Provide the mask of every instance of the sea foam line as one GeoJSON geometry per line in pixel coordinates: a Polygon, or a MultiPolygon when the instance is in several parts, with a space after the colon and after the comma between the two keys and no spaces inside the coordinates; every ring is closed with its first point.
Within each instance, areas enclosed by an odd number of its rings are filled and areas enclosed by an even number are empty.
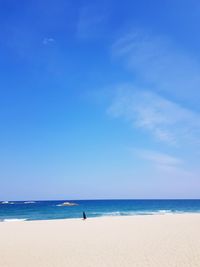
{"type": "Polygon", "coordinates": [[[171,210],[157,210],[155,211],[121,211],[105,212],[92,212],[92,215],[101,216],[126,216],[143,215],[156,215],[160,214],[158,215],[170,214],[177,213],[177,211],[171,210]]]}
{"type": "Polygon", "coordinates": [[[13,222],[22,221],[26,221],[28,220],[24,218],[20,219],[18,218],[14,218],[12,219],[4,219],[1,221],[6,222],[13,222]]]}

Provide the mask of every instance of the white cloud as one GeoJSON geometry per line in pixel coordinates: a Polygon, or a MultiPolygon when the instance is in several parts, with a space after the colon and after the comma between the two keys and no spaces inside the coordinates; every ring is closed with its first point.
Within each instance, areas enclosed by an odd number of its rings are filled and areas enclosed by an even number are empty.
{"type": "Polygon", "coordinates": [[[194,143],[199,145],[200,127],[200,118],[199,114],[185,108],[169,100],[162,97],[157,94],[152,92],[139,89],[129,85],[121,85],[117,91],[118,92],[113,100],[111,105],[108,110],[109,114],[115,117],[120,117],[130,122],[133,127],[137,128],[142,129],[153,135],[156,140],[164,141],[169,144],[174,144],[178,145],[183,144],[186,142],[190,143],[190,145],[194,143]]]}
{"type": "MultiPolygon", "coordinates": [[[[113,94],[110,98],[111,100],[108,110],[110,116],[124,120],[137,132],[144,133],[140,141],[137,135],[134,145],[138,147],[144,146],[143,141],[146,135],[152,136],[157,143],[153,142],[149,138],[146,143],[153,150],[141,149],[131,149],[138,164],[138,176],[145,177],[150,180],[149,185],[158,186],[158,190],[163,189],[163,195],[166,190],[174,191],[177,198],[177,187],[179,191],[179,195],[187,195],[189,191],[199,193],[197,189],[199,182],[198,151],[200,147],[200,116],[198,103],[200,99],[200,66],[197,61],[176,47],[164,37],[157,37],[139,32],[136,32],[119,39],[112,47],[112,52],[115,58],[120,59],[129,70],[134,73],[130,83],[119,84],[116,79],[116,86],[112,88],[113,94]]],[[[133,147],[133,143],[129,146],[133,147]]]]}
{"type": "Polygon", "coordinates": [[[142,158],[149,161],[154,164],[156,165],[163,166],[174,166],[172,167],[178,166],[183,163],[181,159],[178,158],[165,153],[149,150],[145,150],[144,148],[143,150],[139,149],[141,150],[136,150],[137,154],[142,158]]]}
{"type": "Polygon", "coordinates": [[[165,37],[159,37],[139,31],[135,31],[130,33],[119,39],[112,45],[112,51],[115,56],[121,59],[136,76],[141,81],[147,85],[153,87],[158,92],[166,92],[174,98],[190,101],[190,104],[198,103],[200,99],[200,64],[194,57],[182,50],[165,37]]]}
{"type": "Polygon", "coordinates": [[[49,43],[54,43],[55,41],[55,39],[53,38],[44,38],[43,40],[43,44],[46,45],[51,44],[49,43]]]}
{"type": "MultiPolygon", "coordinates": [[[[158,183],[162,180],[162,182],[165,181],[165,187],[169,187],[171,182],[173,181],[172,189],[179,187],[179,189],[184,187],[186,192],[191,187],[193,191],[197,191],[195,186],[199,185],[199,175],[200,171],[198,167],[189,167],[187,163],[179,157],[169,154],[158,151],[153,150],[139,149],[131,149],[134,156],[138,157],[147,163],[145,169],[148,170],[149,177],[158,183]]],[[[182,191],[180,190],[179,194],[182,191]]]]}

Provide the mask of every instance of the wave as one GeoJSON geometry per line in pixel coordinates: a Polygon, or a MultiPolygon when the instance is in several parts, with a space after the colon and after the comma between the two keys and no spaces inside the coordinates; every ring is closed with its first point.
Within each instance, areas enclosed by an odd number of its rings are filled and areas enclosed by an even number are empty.
{"type": "Polygon", "coordinates": [[[9,204],[11,205],[16,204],[14,202],[4,201],[0,203],[1,204],[9,204]]]}
{"type": "Polygon", "coordinates": [[[171,210],[159,210],[156,212],[154,213],[161,214],[166,214],[171,213],[175,213],[175,211],[171,210]]]}
{"type": "Polygon", "coordinates": [[[12,222],[23,221],[27,221],[27,219],[23,218],[22,219],[14,218],[12,219],[4,219],[1,221],[6,222],[12,222]]]}
{"type": "Polygon", "coordinates": [[[5,201],[1,202],[1,204],[9,204],[9,202],[8,201],[5,201]]]}
{"type": "Polygon", "coordinates": [[[92,212],[91,214],[95,216],[104,216],[102,217],[107,216],[128,216],[140,214],[142,213],[140,212],[141,213],[137,212],[128,211],[130,212],[118,211],[114,211],[112,212],[92,212]]]}
{"type": "Polygon", "coordinates": [[[92,215],[97,216],[126,216],[143,215],[157,215],[177,213],[177,211],[171,210],[159,210],[155,211],[121,211],[105,212],[93,212],[92,215]]]}
{"type": "Polygon", "coordinates": [[[113,211],[115,212],[104,212],[100,213],[102,212],[97,213],[93,213],[96,215],[105,216],[121,216],[126,215],[122,212],[118,211],[113,211]]]}
{"type": "Polygon", "coordinates": [[[9,205],[20,204],[32,204],[37,203],[35,201],[31,201],[19,202],[15,202],[11,201],[13,202],[7,201],[4,201],[0,202],[0,204],[2,204],[7,205],[5,204],[9,205]]]}

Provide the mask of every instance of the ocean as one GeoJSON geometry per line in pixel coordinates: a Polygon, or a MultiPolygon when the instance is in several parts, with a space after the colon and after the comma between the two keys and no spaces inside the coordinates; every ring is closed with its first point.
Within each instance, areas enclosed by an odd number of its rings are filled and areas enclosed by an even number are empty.
{"type": "Polygon", "coordinates": [[[141,215],[157,214],[178,213],[200,213],[200,200],[72,200],[74,201],[66,200],[60,200],[58,201],[20,201],[0,202],[0,222],[6,221],[35,220],[71,219],[69,218],[81,218],[84,210],[87,216],[88,217],[114,216],[141,215]],[[78,204],[75,206],[62,206],[63,202],[72,202],[78,204]]]}

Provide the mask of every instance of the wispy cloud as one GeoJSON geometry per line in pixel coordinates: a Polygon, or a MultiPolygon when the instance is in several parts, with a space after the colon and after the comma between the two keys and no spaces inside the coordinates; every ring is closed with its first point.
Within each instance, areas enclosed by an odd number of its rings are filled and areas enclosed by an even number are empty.
{"type": "MultiPolygon", "coordinates": [[[[175,182],[186,184],[187,184],[189,188],[193,183],[199,184],[199,169],[198,167],[192,168],[188,166],[184,160],[179,157],[166,153],[161,152],[159,151],[143,149],[132,149],[133,155],[140,158],[143,161],[147,163],[146,167],[150,164],[151,168],[146,168],[151,171],[149,172],[150,176],[155,175],[155,176],[158,182],[162,176],[162,180],[173,180],[173,183],[177,183],[175,182]]],[[[182,184],[179,185],[182,186],[182,184]]]]}
{"type": "Polygon", "coordinates": [[[191,143],[199,144],[200,128],[200,118],[199,114],[185,108],[180,105],[169,100],[155,93],[154,93],[136,88],[130,85],[122,85],[118,88],[118,92],[113,100],[111,105],[108,110],[109,114],[115,117],[120,117],[130,122],[133,127],[145,130],[152,135],[158,140],[163,141],[169,144],[174,144],[178,145],[187,142],[191,143]]]}
{"type": "MultiPolygon", "coordinates": [[[[190,55],[179,48],[163,36],[159,37],[139,31],[135,31],[123,36],[116,41],[112,47],[112,55],[123,64],[128,71],[133,73],[134,80],[128,81],[124,84],[118,83],[114,86],[110,104],[107,111],[110,116],[124,120],[137,132],[143,133],[143,136],[150,136],[154,139],[148,139],[148,146],[153,150],[141,149],[138,147],[144,147],[143,138],[136,140],[138,149],[131,150],[136,158],[141,160],[141,165],[145,164],[144,173],[149,172],[154,182],[159,183],[160,177],[166,178],[165,181],[170,177],[177,186],[182,186],[187,193],[189,187],[194,188],[195,184],[199,185],[199,169],[197,159],[197,155],[200,144],[200,116],[198,103],[200,99],[200,64],[190,55]]],[[[142,169],[138,166],[142,173],[142,169]]]]}
{"type": "Polygon", "coordinates": [[[98,7],[91,5],[88,6],[83,6],[85,7],[80,8],[80,12],[77,24],[77,29],[76,34],[78,38],[83,39],[92,37],[97,36],[99,32],[101,27],[105,20],[105,14],[102,13],[100,9],[98,11],[97,8],[98,7]]]}
{"type": "Polygon", "coordinates": [[[49,38],[44,38],[42,42],[44,44],[42,45],[47,45],[55,42],[55,39],[51,37],[47,37],[49,38]]]}
{"type": "Polygon", "coordinates": [[[112,47],[112,53],[123,61],[132,72],[144,83],[154,88],[158,92],[166,92],[173,97],[191,101],[198,103],[200,98],[200,65],[197,60],[179,47],[171,42],[170,40],[163,36],[156,36],[140,31],[134,31],[125,35],[117,40],[112,47]]]}
{"type": "Polygon", "coordinates": [[[137,155],[145,160],[149,161],[153,164],[157,166],[164,166],[173,167],[180,166],[183,162],[180,158],[161,152],[150,150],[141,149],[139,150],[134,150],[137,154],[137,155]]]}

